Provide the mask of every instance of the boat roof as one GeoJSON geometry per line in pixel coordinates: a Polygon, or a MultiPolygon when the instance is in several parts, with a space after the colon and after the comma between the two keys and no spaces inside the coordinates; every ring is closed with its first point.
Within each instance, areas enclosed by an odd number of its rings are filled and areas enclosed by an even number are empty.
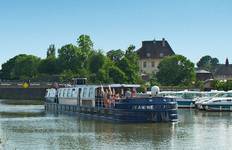
{"type": "MultiPolygon", "coordinates": [[[[108,86],[112,87],[116,87],[114,88],[119,87],[125,87],[130,88],[128,87],[133,87],[137,88],[141,86],[137,84],[108,84],[110,85],[106,85],[108,88],[108,86]]],[[[105,86],[105,85],[103,86],[104,88],[105,86]]]]}
{"type": "Polygon", "coordinates": [[[105,87],[110,88],[137,88],[141,86],[138,84],[101,84],[103,85],[99,84],[101,85],[97,84],[99,85],[89,84],[84,84],[82,85],[74,85],[70,87],[71,86],[63,87],[66,88],[81,87],[96,87],[94,88],[102,87],[107,88],[105,87]]]}

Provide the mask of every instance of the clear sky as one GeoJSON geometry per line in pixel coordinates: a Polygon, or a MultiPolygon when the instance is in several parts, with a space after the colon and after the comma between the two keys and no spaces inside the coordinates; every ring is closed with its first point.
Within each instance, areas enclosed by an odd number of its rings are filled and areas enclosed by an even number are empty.
{"type": "Polygon", "coordinates": [[[165,38],[176,53],[184,55],[192,61],[197,62],[203,56],[208,54],[219,59],[222,64],[227,56],[232,64],[232,0],[138,0],[36,0],[6,0],[0,2],[0,49],[1,53],[0,60],[0,65],[10,58],[20,53],[32,54],[44,58],[46,54],[46,50],[49,44],[53,43],[58,48],[65,44],[74,43],[79,35],[84,34],[90,35],[94,43],[94,47],[106,51],[113,49],[123,49],[127,48],[129,44],[134,44],[138,49],[141,45],[141,41],[165,38]]]}

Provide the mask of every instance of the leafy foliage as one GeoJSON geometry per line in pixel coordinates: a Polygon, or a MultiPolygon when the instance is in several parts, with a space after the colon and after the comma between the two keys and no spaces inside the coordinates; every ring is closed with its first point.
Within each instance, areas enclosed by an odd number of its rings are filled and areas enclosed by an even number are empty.
{"type": "Polygon", "coordinates": [[[217,80],[213,80],[212,84],[212,88],[216,90],[224,90],[225,91],[232,90],[232,80],[224,81],[217,80]]]}
{"type": "Polygon", "coordinates": [[[49,45],[49,47],[47,51],[47,58],[55,58],[56,56],[56,51],[55,46],[56,45],[53,44],[49,45]]]}
{"type": "Polygon", "coordinates": [[[169,56],[164,58],[160,63],[158,67],[159,69],[156,76],[157,76],[157,80],[163,85],[174,85],[172,86],[181,85],[190,85],[195,78],[194,68],[194,64],[191,62],[185,57],[181,55],[176,55],[172,56],[169,56]]]}
{"type": "Polygon", "coordinates": [[[112,61],[116,63],[120,61],[123,57],[124,56],[124,52],[122,50],[118,49],[119,50],[111,50],[107,52],[107,57],[111,59],[112,61]]]}
{"type": "Polygon", "coordinates": [[[126,52],[123,58],[116,64],[119,68],[120,69],[127,75],[127,83],[138,83],[140,80],[139,72],[138,57],[137,53],[133,50],[136,48],[132,45],[130,45],[126,51],[126,52]]]}
{"type": "Polygon", "coordinates": [[[198,68],[207,70],[208,71],[212,71],[219,62],[220,61],[216,58],[212,58],[211,56],[207,55],[205,56],[204,56],[199,60],[197,64],[198,68]]]}
{"type": "Polygon", "coordinates": [[[38,67],[38,72],[41,73],[53,75],[53,74],[57,74],[59,73],[58,62],[56,58],[52,57],[48,57],[48,58],[41,60],[41,61],[38,67]]]}
{"type": "Polygon", "coordinates": [[[21,54],[12,58],[2,65],[2,78],[5,79],[20,79],[31,78],[36,77],[37,73],[37,69],[40,62],[40,58],[37,57],[32,55],[21,54]]]}
{"type": "Polygon", "coordinates": [[[85,77],[89,78],[90,82],[95,83],[137,83],[140,81],[138,61],[138,57],[135,51],[135,47],[131,44],[125,51],[121,50],[111,50],[105,55],[102,51],[98,51],[93,49],[93,43],[88,35],[80,35],[77,40],[77,45],[71,44],[67,44],[58,49],[58,55],[56,58],[56,52],[55,45],[50,45],[47,51],[47,57],[41,60],[41,59],[35,56],[27,55],[24,54],[16,56],[8,61],[2,65],[1,78],[6,79],[25,79],[29,78],[40,79],[48,78],[49,75],[55,77],[59,76],[61,81],[67,82],[68,81],[75,77],[85,77]]]}
{"type": "Polygon", "coordinates": [[[80,49],[76,46],[72,44],[68,44],[62,47],[58,51],[58,61],[60,66],[59,66],[61,70],[62,73],[65,70],[70,70],[74,72],[81,68],[83,64],[83,61],[81,57],[82,55],[80,49]]]}

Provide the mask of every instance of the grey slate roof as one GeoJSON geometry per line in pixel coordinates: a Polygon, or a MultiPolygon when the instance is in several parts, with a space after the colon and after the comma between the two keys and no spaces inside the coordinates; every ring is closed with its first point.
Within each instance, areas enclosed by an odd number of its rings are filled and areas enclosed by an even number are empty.
{"type": "Polygon", "coordinates": [[[227,65],[223,64],[219,64],[218,66],[217,64],[214,74],[216,76],[223,76],[221,75],[228,76],[232,76],[232,65],[231,64],[227,65]]]}
{"type": "Polygon", "coordinates": [[[163,39],[159,41],[152,40],[154,41],[144,41],[142,42],[142,46],[141,48],[137,50],[138,56],[139,54],[140,59],[153,58],[162,58],[166,56],[174,55],[175,54],[174,52],[167,41],[164,39],[163,39]]]}

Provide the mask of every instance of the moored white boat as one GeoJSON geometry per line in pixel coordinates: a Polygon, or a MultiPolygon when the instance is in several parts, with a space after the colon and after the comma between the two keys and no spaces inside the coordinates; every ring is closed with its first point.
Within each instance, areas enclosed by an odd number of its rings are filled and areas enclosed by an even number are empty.
{"type": "Polygon", "coordinates": [[[178,92],[170,91],[164,91],[160,92],[159,96],[163,96],[171,98],[175,98],[177,102],[178,106],[178,108],[193,108],[195,107],[194,103],[194,101],[195,103],[194,98],[201,97],[202,97],[202,92],[196,91],[190,91],[186,90],[182,91],[176,91],[178,92]]]}
{"type": "Polygon", "coordinates": [[[223,95],[224,92],[225,94],[225,91],[221,91],[213,90],[214,91],[204,92],[203,91],[203,96],[201,97],[196,98],[192,101],[195,101],[195,108],[202,110],[203,109],[202,104],[203,103],[208,101],[214,97],[219,97],[223,95]]]}
{"type": "Polygon", "coordinates": [[[228,91],[230,92],[226,92],[222,94],[217,95],[219,96],[214,97],[207,101],[202,103],[202,107],[204,110],[211,111],[232,111],[232,91],[228,91]]]}

